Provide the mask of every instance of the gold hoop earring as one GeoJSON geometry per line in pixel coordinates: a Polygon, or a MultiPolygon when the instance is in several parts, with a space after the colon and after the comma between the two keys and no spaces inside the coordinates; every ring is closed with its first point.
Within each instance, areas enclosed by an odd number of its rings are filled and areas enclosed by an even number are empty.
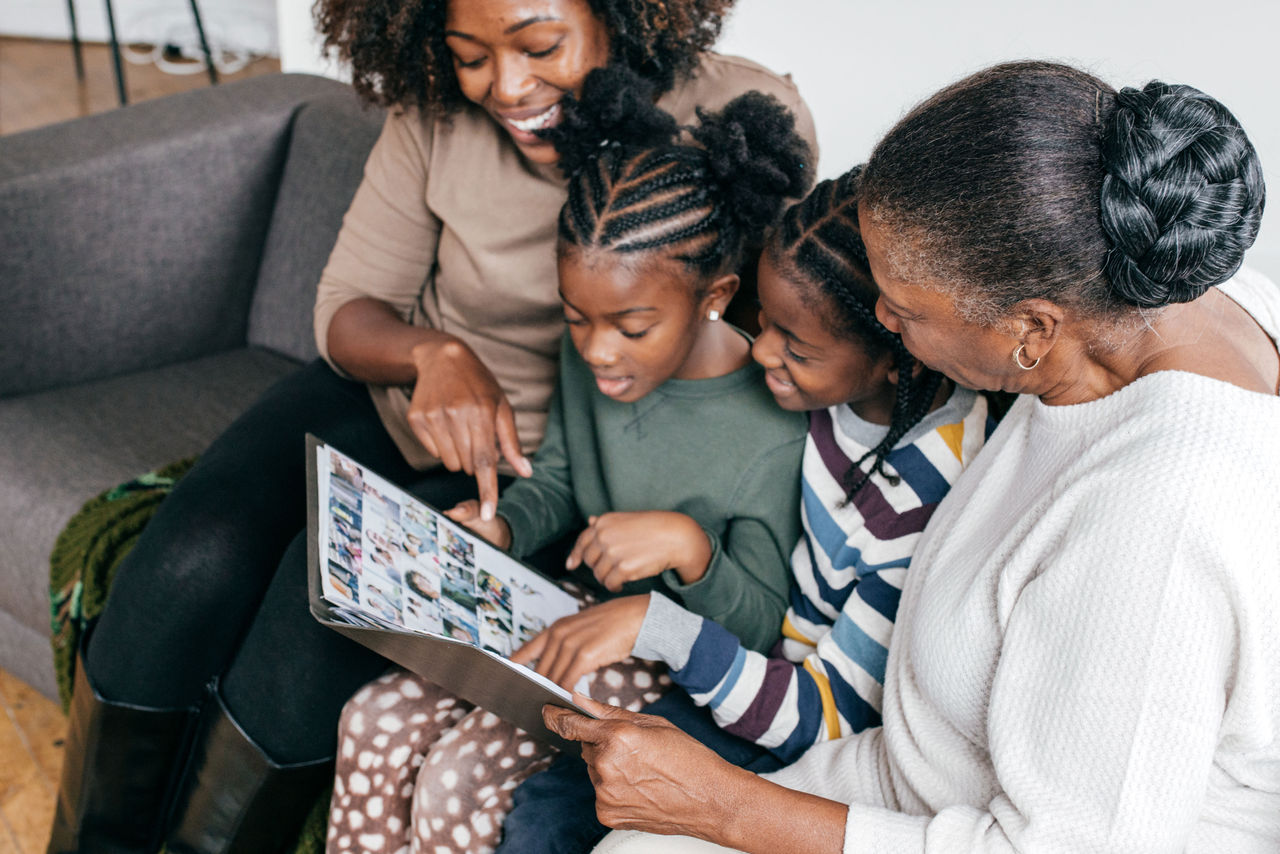
{"type": "Polygon", "coordinates": [[[1018,347],[1012,354],[1013,361],[1021,370],[1028,371],[1032,370],[1037,367],[1040,362],[1040,358],[1036,358],[1031,364],[1024,364],[1022,360],[1022,355],[1025,350],[1025,344],[1018,347]]]}

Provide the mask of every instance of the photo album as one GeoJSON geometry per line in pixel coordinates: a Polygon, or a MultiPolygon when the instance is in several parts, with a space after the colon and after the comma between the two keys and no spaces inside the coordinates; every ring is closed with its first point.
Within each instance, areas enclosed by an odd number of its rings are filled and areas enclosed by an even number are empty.
{"type": "Polygon", "coordinates": [[[507,656],[559,618],[578,611],[577,601],[547,578],[323,441],[307,436],[309,587],[312,614],[322,623],[433,682],[556,745],[576,749],[545,729],[540,708],[550,702],[584,713],[566,691],[530,669],[507,660],[507,656]]]}

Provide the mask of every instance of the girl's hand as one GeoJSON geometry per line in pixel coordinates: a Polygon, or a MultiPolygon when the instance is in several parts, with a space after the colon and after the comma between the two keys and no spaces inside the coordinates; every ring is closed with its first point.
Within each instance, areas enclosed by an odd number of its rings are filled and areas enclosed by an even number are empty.
{"type": "Polygon", "coordinates": [[[689,516],[678,512],[649,511],[645,512],[616,512],[590,518],[588,527],[579,536],[566,562],[566,567],[571,570],[582,564],[589,566],[597,579],[610,591],[619,591],[626,582],[658,575],[666,569],[674,569],[685,584],[691,584],[705,575],[712,553],[711,544],[704,530],[689,516]]]}
{"type": "Polygon", "coordinates": [[[509,525],[505,519],[496,515],[487,520],[482,518],[480,501],[471,498],[444,512],[447,517],[471,529],[502,549],[510,548],[512,537],[509,525]]]}
{"type": "Polygon", "coordinates": [[[589,607],[576,614],[561,618],[514,653],[511,660],[522,665],[537,660],[536,671],[567,690],[572,690],[582,676],[629,657],[648,608],[648,594],[622,597],[589,607]]]}
{"type": "Polygon", "coordinates": [[[412,358],[418,372],[407,416],[408,422],[418,440],[451,471],[461,470],[476,477],[479,490],[480,520],[493,521],[498,496],[497,465],[500,457],[505,457],[518,474],[528,477],[532,472],[531,464],[521,451],[512,407],[492,374],[465,343],[451,336],[437,335],[412,347],[412,358]]]}

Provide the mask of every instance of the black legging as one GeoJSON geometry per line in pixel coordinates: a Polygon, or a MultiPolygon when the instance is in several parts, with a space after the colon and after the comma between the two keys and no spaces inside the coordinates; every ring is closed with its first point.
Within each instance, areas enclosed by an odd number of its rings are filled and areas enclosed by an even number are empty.
{"type": "Polygon", "coordinates": [[[164,502],[120,567],[88,651],[86,669],[93,684],[107,700],[154,708],[173,708],[195,704],[212,678],[219,675],[226,705],[248,735],[279,764],[309,761],[333,754],[337,719],[345,699],[388,665],[384,659],[316,622],[308,610],[306,572],[305,433],[309,431],[433,504],[446,508],[476,493],[473,478],[441,470],[425,474],[411,469],[381,424],[365,386],[339,377],[319,359],[277,383],[212,444],[164,502]]]}

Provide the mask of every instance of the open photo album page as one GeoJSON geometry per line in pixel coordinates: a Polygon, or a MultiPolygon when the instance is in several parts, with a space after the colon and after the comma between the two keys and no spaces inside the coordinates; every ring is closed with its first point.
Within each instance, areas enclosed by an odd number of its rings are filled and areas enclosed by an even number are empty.
{"type": "Polygon", "coordinates": [[[547,579],[335,449],[321,444],[316,449],[318,499],[321,509],[318,535],[323,597],[342,614],[379,627],[449,637],[505,657],[561,617],[579,610],[576,600],[547,579]]]}

